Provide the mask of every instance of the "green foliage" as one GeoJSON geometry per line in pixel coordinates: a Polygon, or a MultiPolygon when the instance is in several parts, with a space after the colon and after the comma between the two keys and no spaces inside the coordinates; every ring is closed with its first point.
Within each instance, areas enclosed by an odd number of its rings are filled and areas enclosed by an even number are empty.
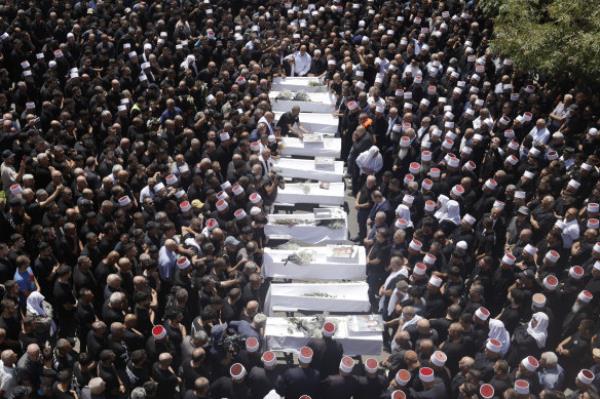
{"type": "Polygon", "coordinates": [[[488,17],[493,17],[497,16],[502,2],[502,0],[479,0],[477,4],[478,9],[482,12],[484,16],[488,17]]]}
{"type": "Polygon", "coordinates": [[[561,81],[600,83],[600,1],[575,0],[482,0],[477,4],[483,12],[493,18],[495,34],[491,44],[493,49],[501,54],[512,58],[516,66],[522,70],[540,74],[561,81]]]}

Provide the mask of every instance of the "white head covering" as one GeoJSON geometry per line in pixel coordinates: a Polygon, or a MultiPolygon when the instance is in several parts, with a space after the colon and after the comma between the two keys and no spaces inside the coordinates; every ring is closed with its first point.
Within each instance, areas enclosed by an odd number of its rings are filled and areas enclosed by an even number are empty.
{"type": "Polygon", "coordinates": [[[447,213],[447,204],[449,200],[449,198],[445,195],[441,195],[438,197],[438,201],[440,205],[439,209],[434,213],[434,217],[439,220],[447,213]]]}
{"type": "Polygon", "coordinates": [[[440,221],[447,220],[451,222],[456,225],[459,225],[461,220],[460,210],[460,206],[458,202],[454,200],[450,200],[446,203],[447,213],[441,217],[440,221]]]}
{"type": "Polygon", "coordinates": [[[48,316],[43,306],[43,302],[45,298],[41,293],[37,291],[33,291],[28,297],[26,303],[26,307],[28,312],[34,315],[43,316],[48,316]]]}
{"type": "Polygon", "coordinates": [[[363,152],[358,155],[355,161],[356,165],[360,168],[361,171],[367,169],[376,173],[382,169],[383,165],[383,159],[381,154],[377,146],[372,146],[371,148],[363,152]]]}
{"type": "Polygon", "coordinates": [[[488,338],[498,340],[502,345],[500,352],[503,356],[507,353],[510,347],[510,334],[506,329],[503,322],[499,320],[495,319],[490,319],[489,324],[489,331],[488,338]]]}
{"type": "Polygon", "coordinates": [[[194,64],[195,62],[195,56],[191,54],[190,54],[181,62],[180,66],[182,69],[186,69],[190,67],[190,65],[194,64]]]}
{"type": "Polygon", "coordinates": [[[545,346],[547,338],[547,334],[548,322],[549,321],[548,317],[545,313],[541,312],[537,312],[532,315],[532,317],[527,326],[527,333],[534,338],[536,342],[539,349],[541,349],[545,346]],[[534,319],[537,321],[537,325],[535,327],[531,326],[534,319]]]}
{"type": "Polygon", "coordinates": [[[408,228],[409,227],[413,227],[413,223],[411,220],[410,210],[409,210],[408,206],[407,206],[403,204],[399,204],[395,211],[397,217],[406,220],[408,228]]]}

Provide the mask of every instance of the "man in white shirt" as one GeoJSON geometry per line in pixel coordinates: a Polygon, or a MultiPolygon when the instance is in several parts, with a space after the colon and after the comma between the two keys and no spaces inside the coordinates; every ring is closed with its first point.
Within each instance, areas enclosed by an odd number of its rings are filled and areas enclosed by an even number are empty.
{"type": "Polygon", "coordinates": [[[274,115],[272,112],[268,111],[259,119],[258,123],[265,123],[269,131],[269,135],[275,135],[275,132],[273,128],[272,124],[274,120],[274,115]]]}
{"type": "Polygon", "coordinates": [[[295,52],[291,57],[293,59],[293,63],[291,67],[291,76],[305,76],[310,70],[312,58],[307,52],[307,48],[306,45],[301,45],[300,50],[295,52]]]}
{"type": "Polygon", "coordinates": [[[413,78],[417,76],[418,75],[422,75],[421,69],[419,67],[418,61],[414,58],[413,58],[410,63],[405,68],[403,72],[403,78],[407,76],[409,72],[413,78]]]}
{"type": "Polygon", "coordinates": [[[16,156],[12,151],[8,150],[4,150],[2,153],[3,162],[0,166],[0,172],[2,183],[3,188],[7,195],[11,195],[9,189],[11,185],[20,181],[24,173],[25,169],[25,163],[22,161],[18,173],[15,169],[15,164],[16,156]]]}
{"type": "Polygon", "coordinates": [[[0,369],[0,397],[10,399],[13,397],[13,392],[17,384],[17,378],[15,364],[17,360],[17,354],[12,350],[8,349],[3,351],[0,356],[1,360],[0,369]]]}
{"type": "Polygon", "coordinates": [[[532,128],[529,134],[533,138],[533,142],[536,146],[540,144],[545,145],[549,141],[550,137],[550,133],[546,126],[546,121],[541,118],[536,121],[536,126],[532,128]]]}
{"type": "Polygon", "coordinates": [[[562,233],[563,244],[563,248],[567,249],[571,248],[573,242],[579,238],[580,232],[579,224],[577,218],[577,208],[569,208],[567,211],[563,220],[562,233]]]}

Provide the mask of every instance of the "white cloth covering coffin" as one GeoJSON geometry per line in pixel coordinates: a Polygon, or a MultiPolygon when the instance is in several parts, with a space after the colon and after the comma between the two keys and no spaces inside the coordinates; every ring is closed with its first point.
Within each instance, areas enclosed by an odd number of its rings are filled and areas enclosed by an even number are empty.
{"type": "Polygon", "coordinates": [[[328,188],[321,188],[320,183],[312,183],[307,182],[303,183],[286,183],[284,189],[278,189],[276,203],[286,203],[293,204],[298,203],[326,205],[343,205],[345,198],[344,183],[340,182],[330,183],[328,188]]]}
{"type": "Polygon", "coordinates": [[[352,246],[352,250],[356,252],[356,256],[348,260],[332,260],[329,256],[335,246],[320,246],[316,247],[303,247],[296,249],[280,249],[264,248],[263,264],[261,270],[264,276],[268,278],[300,280],[305,281],[332,280],[353,280],[364,281],[366,278],[366,252],[364,246],[352,246]],[[308,264],[303,264],[299,265],[290,260],[286,261],[290,255],[297,253],[302,251],[311,251],[313,257],[308,264]]]}
{"type": "MultiPolygon", "coordinates": [[[[382,348],[382,338],[381,329],[375,328],[369,331],[356,331],[351,327],[357,317],[367,321],[365,323],[374,323],[377,318],[381,319],[379,315],[366,316],[360,315],[358,316],[350,316],[328,317],[326,319],[335,323],[337,327],[334,338],[343,345],[345,355],[353,356],[358,355],[367,355],[380,356],[382,348]]],[[[266,343],[268,350],[296,353],[303,346],[308,342],[309,337],[301,331],[297,330],[294,325],[289,323],[287,318],[283,317],[268,317],[265,330],[266,343]]],[[[296,319],[310,319],[302,317],[296,319]]]]}
{"type": "Polygon", "coordinates": [[[287,112],[294,106],[299,105],[302,112],[311,113],[333,113],[335,110],[336,99],[334,94],[330,92],[317,92],[319,93],[310,92],[302,88],[299,92],[304,92],[308,101],[277,98],[279,95],[284,96],[289,93],[295,96],[299,91],[287,91],[283,92],[277,91],[270,91],[269,96],[273,111],[287,112]]]}
{"type": "Polygon", "coordinates": [[[333,228],[330,226],[317,225],[314,214],[310,213],[284,214],[272,214],[268,215],[268,222],[264,228],[265,235],[271,239],[292,239],[311,244],[316,244],[321,242],[346,240],[348,236],[347,214],[340,208],[340,213],[342,216],[340,228],[333,228]],[[286,224],[276,223],[279,221],[293,219],[296,224],[286,224]]]}
{"type": "Polygon", "coordinates": [[[333,169],[329,170],[325,169],[318,169],[315,160],[310,160],[286,158],[282,158],[273,161],[273,169],[281,176],[289,178],[295,178],[331,182],[341,182],[343,178],[344,168],[342,161],[333,161],[333,169]]]}
{"type": "Polygon", "coordinates": [[[340,158],[341,150],[341,139],[333,137],[322,137],[322,141],[312,142],[304,141],[297,137],[288,136],[282,138],[280,150],[279,151],[282,156],[293,156],[316,157],[325,157],[340,158]]]}
{"type": "Polygon", "coordinates": [[[322,93],[328,91],[328,87],[321,82],[319,78],[315,77],[275,77],[271,86],[271,91],[287,91],[297,92],[301,91],[313,93],[322,93]]]}
{"type": "Polygon", "coordinates": [[[271,316],[278,311],[289,311],[322,312],[326,311],[334,313],[367,313],[371,310],[368,298],[368,283],[364,282],[332,283],[274,283],[270,285],[265,301],[266,315],[271,316]]]}

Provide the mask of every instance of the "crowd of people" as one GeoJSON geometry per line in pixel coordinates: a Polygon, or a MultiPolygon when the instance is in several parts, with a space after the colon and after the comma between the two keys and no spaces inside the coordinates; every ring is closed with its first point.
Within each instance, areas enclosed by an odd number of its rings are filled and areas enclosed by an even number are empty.
{"type": "Polygon", "coordinates": [[[290,399],[599,398],[600,208],[598,95],[577,89],[559,93],[549,80],[515,69],[511,61],[488,48],[494,26],[477,10],[477,1],[215,0],[40,2],[13,0],[0,4],[0,140],[3,207],[0,217],[0,397],[9,399],[282,398],[290,399]],[[333,323],[324,322],[321,338],[312,338],[291,365],[266,349],[264,299],[269,282],[261,277],[262,250],[268,245],[263,229],[278,190],[285,182],[272,168],[283,135],[302,134],[302,109],[295,108],[275,121],[268,94],[275,76],[319,76],[335,96],[341,144],[359,230],[353,240],[367,249],[366,273],[372,310],[384,319],[383,354],[376,358],[346,356],[333,323]]]}

